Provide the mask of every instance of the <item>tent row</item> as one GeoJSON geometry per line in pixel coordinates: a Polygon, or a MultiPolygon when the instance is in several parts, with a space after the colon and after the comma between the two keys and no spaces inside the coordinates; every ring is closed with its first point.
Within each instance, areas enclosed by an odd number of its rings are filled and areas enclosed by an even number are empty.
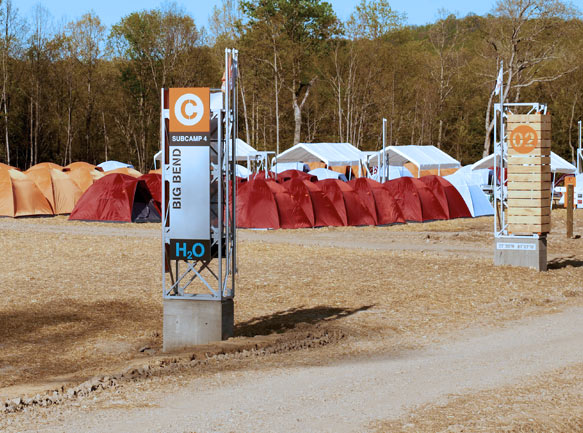
{"type": "Polygon", "coordinates": [[[297,175],[279,183],[269,179],[255,178],[239,186],[237,196],[237,226],[244,228],[285,229],[330,226],[356,226],[396,224],[411,221],[419,222],[467,217],[471,217],[471,213],[462,197],[450,183],[438,176],[427,176],[420,179],[404,177],[386,182],[382,184],[367,178],[358,178],[346,183],[335,179],[327,179],[315,182],[305,176],[297,175]]]}
{"type": "Polygon", "coordinates": [[[98,180],[113,174],[122,174],[137,178],[142,174],[130,167],[118,167],[105,171],[101,167],[83,162],[76,162],[64,167],[51,163],[40,163],[23,172],[13,167],[0,163],[0,216],[9,217],[62,215],[72,213],[77,203],[85,192],[98,180]]]}

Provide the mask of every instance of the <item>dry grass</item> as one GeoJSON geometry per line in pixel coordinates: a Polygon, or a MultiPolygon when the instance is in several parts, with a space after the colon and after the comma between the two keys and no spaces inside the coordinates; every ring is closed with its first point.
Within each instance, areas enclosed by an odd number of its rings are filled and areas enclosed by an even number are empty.
{"type": "Polygon", "coordinates": [[[575,366],[537,377],[520,386],[509,386],[461,396],[451,396],[446,403],[439,405],[432,404],[420,407],[401,419],[379,423],[375,427],[378,432],[429,433],[441,432],[460,433],[464,432],[545,433],[573,433],[583,431],[583,384],[581,380],[583,373],[583,363],[575,366]]]}
{"type": "MultiPolygon", "coordinates": [[[[363,341],[386,341],[372,350],[386,350],[393,345],[423,337],[437,338],[445,332],[478,324],[493,324],[530,314],[541,314],[583,302],[580,261],[576,259],[556,263],[548,273],[538,273],[527,269],[495,268],[490,255],[466,257],[462,255],[442,256],[430,251],[389,251],[284,243],[287,236],[310,238],[311,231],[275,231],[262,234],[266,238],[281,237],[282,242],[242,241],[239,247],[239,275],[235,311],[237,342],[254,335],[265,335],[276,332],[285,334],[301,323],[311,326],[329,323],[345,327],[348,333],[363,341]]],[[[154,225],[115,225],[92,223],[71,223],[62,218],[15,220],[18,229],[4,229],[0,236],[3,263],[0,280],[0,396],[4,387],[47,383],[65,378],[75,381],[99,373],[108,373],[131,360],[148,357],[138,351],[144,345],[158,350],[161,345],[162,311],[159,238],[154,225]],[[102,227],[113,228],[105,236],[102,227]]],[[[475,243],[475,249],[484,249],[491,241],[486,232],[491,226],[491,218],[376,228],[322,229],[321,233],[342,239],[370,238],[388,242],[399,232],[402,242],[419,238],[419,231],[459,232],[459,236],[445,236],[435,244],[445,248],[460,242],[475,243]]],[[[558,234],[554,252],[576,256],[582,249],[578,240],[559,241],[558,234]]]]}

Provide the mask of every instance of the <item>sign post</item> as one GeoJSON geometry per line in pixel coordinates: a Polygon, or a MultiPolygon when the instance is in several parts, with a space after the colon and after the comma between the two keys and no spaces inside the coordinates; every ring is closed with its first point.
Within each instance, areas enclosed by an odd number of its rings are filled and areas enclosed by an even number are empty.
{"type": "Polygon", "coordinates": [[[547,271],[547,234],[550,230],[551,214],[551,191],[552,185],[550,164],[551,140],[551,118],[546,112],[546,106],[539,104],[521,103],[495,104],[495,131],[501,131],[499,140],[495,132],[495,183],[495,249],[494,260],[496,265],[507,265],[529,267],[542,271],[547,271]],[[516,114],[521,110],[527,110],[526,114],[516,114]]]}
{"type": "Polygon", "coordinates": [[[178,350],[228,338],[233,335],[234,318],[233,303],[236,268],[236,219],[235,215],[236,199],[235,157],[237,126],[236,80],[238,51],[228,49],[225,53],[225,85],[223,89],[197,88],[179,88],[163,89],[161,96],[162,204],[162,278],[164,307],[163,351],[178,350]]]}

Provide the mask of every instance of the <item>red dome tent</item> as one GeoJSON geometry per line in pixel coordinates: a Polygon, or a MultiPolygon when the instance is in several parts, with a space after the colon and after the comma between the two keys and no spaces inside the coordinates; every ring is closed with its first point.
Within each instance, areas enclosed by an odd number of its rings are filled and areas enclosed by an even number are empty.
{"type": "Polygon", "coordinates": [[[398,223],[404,223],[405,219],[401,210],[396,200],[382,184],[371,179],[367,178],[359,178],[351,181],[349,183],[359,195],[371,213],[374,213],[377,225],[382,225],[398,223]]]}
{"type": "Polygon", "coordinates": [[[317,227],[332,226],[346,226],[346,212],[342,196],[339,203],[340,207],[339,209],[322,190],[318,184],[310,181],[304,180],[303,183],[309,191],[314,209],[315,221],[314,225],[317,227]]]}
{"type": "Polygon", "coordinates": [[[295,178],[306,179],[304,180],[314,181],[314,182],[318,180],[317,176],[314,176],[304,172],[298,170],[290,169],[277,174],[277,182],[282,183],[291,179],[295,178]]]}
{"type": "Polygon", "coordinates": [[[267,228],[276,229],[280,228],[280,223],[277,205],[273,194],[265,180],[256,178],[243,183],[237,188],[237,226],[244,228],[267,228]]]}
{"type": "Polygon", "coordinates": [[[347,183],[350,185],[360,198],[370,214],[373,218],[374,222],[374,225],[378,225],[378,221],[375,202],[375,198],[370,187],[364,179],[360,182],[356,182],[357,179],[354,179],[347,183]]]}
{"type": "Polygon", "coordinates": [[[401,210],[403,216],[406,221],[412,221],[419,222],[423,221],[423,212],[419,194],[416,187],[409,177],[402,177],[386,182],[382,185],[395,200],[401,210]]]}
{"type": "Polygon", "coordinates": [[[422,209],[423,221],[440,220],[448,220],[447,202],[442,204],[433,191],[425,183],[418,179],[414,178],[409,178],[417,190],[421,204],[422,209]]]}
{"type": "Polygon", "coordinates": [[[337,203],[339,194],[341,194],[344,202],[348,225],[353,226],[375,225],[375,219],[366,205],[359,196],[349,184],[336,179],[325,179],[317,183],[322,189],[327,196],[331,199],[333,203],[337,203]]]}
{"type": "MultiPolygon", "coordinates": [[[[304,179],[296,177],[282,184],[290,193],[293,199],[303,208],[305,213],[310,218],[313,227],[336,226],[341,226],[345,225],[342,217],[338,210],[317,184],[304,179]]],[[[343,200],[341,203],[343,212],[345,212],[343,200]]]]}
{"type": "Polygon", "coordinates": [[[239,188],[237,194],[237,226],[248,228],[269,228],[274,229],[281,228],[288,229],[313,227],[314,219],[310,196],[300,195],[294,198],[285,187],[271,180],[254,179],[242,184],[239,188]]]}
{"type": "Polygon", "coordinates": [[[105,176],[94,183],[82,196],[68,219],[73,220],[106,221],[115,222],[160,222],[160,216],[153,203],[152,197],[144,181],[125,174],[116,173],[105,176]]]}
{"type": "Polygon", "coordinates": [[[272,172],[267,172],[267,173],[263,170],[262,170],[257,173],[255,173],[251,174],[247,180],[260,179],[264,179],[262,180],[269,179],[274,179],[276,175],[272,172]]]}
{"type": "Polygon", "coordinates": [[[142,180],[145,182],[148,189],[149,190],[155,205],[160,213],[161,211],[161,189],[162,187],[161,174],[154,173],[150,172],[139,177],[138,180],[142,180]]]}
{"type": "Polygon", "coordinates": [[[307,200],[311,201],[310,197],[298,196],[295,200],[285,187],[273,181],[267,181],[268,186],[274,195],[277,205],[280,223],[280,227],[284,229],[307,228],[313,227],[314,223],[313,214],[313,210],[306,210],[307,200]]]}
{"type": "Polygon", "coordinates": [[[292,178],[281,184],[289,194],[296,207],[299,207],[309,222],[311,227],[315,227],[315,215],[314,208],[310,193],[304,181],[299,177],[292,177],[292,178]]]}
{"type": "Polygon", "coordinates": [[[449,182],[441,176],[431,175],[429,176],[425,176],[419,179],[423,182],[435,193],[441,203],[445,200],[445,204],[448,216],[449,219],[471,217],[471,214],[464,200],[456,188],[449,182]]]}

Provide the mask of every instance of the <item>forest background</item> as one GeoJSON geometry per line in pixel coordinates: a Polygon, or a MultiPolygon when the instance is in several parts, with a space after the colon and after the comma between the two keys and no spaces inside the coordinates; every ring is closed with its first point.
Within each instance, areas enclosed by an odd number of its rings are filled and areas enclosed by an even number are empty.
{"type": "Polygon", "coordinates": [[[233,46],[239,50],[239,137],[259,150],[284,150],[299,142],[349,142],[363,150],[378,150],[382,143],[382,118],[388,118],[387,140],[390,145],[436,145],[466,165],[491,152],[493,103],[500,101],[494,90],[501,61],[504,65],[504,101],[547,103],[553,118],[553,150],[572,162],[578,141],[577,121],[583,116],[583,22],[579,11],[570,4],[557,0],[496,0],[489,15],[459,17],[442,10],[434,23],[422,26],[407,26],[405,14],[392,9],[387,0],[361,0],[348,20],[338,20],[330,3],[319,0],[223,0],[204,28],[197,28],[194,19],[175,4],[164,4],[161,8],[130,13],[108,29],[93,12],[63,25],[55,24],[47,10],[38,5],[29,16],[22,16],[11,0],[2,0],[0,18],[0,161],[24,169],[43,160],[65,165],[78,160],[96,163],[111,159],[131,163],[143,173],[153,166],[152,157],[159,150],[160,89],[164,87],[220,87],[224,66],[224,48],[233,46]]]}

